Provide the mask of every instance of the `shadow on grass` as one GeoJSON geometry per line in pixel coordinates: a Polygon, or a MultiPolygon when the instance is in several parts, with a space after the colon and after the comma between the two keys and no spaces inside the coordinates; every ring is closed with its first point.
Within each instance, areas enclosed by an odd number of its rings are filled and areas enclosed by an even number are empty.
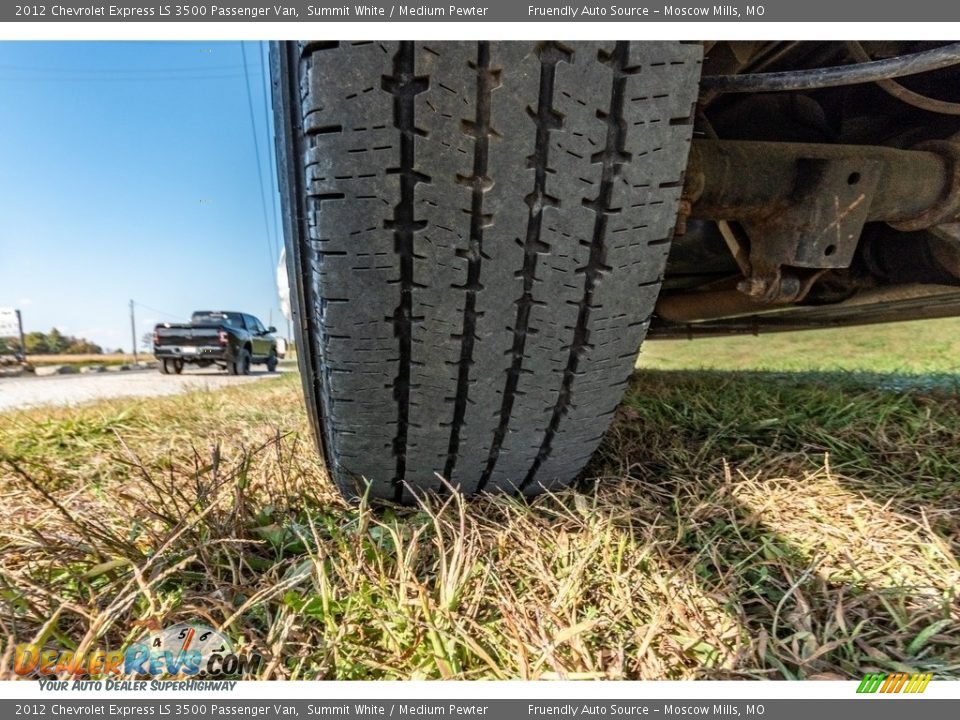
{"type": "Polygon", "coordinates": [[[754,641],[723,658],[721,652],[702,668],[778,676],[807,677],[820,673],[852,678],[870,670],[924,672],[955,678],[960,670],[958,593],[960,542],[960,404],[957,376],[896,376],[868,373],[826,373],[645,371],[637,374],[613,425],[580,482],[579,489],[603,494],[605,485],[619,488],[622,502],[645,523],[660,524],[657,542],[684,583],[700,585],[754,641]]]}

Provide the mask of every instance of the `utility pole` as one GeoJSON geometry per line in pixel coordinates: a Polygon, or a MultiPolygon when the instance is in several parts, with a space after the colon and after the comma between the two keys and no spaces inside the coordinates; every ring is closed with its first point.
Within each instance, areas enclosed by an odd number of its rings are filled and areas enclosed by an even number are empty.
{"type": "Polygon", "coordinates": [[[134,301],[132,298],[129,302],[130,311],[131,331],[132,345],[133,349],[134,361],[136,364],[138,361],[137,344],[134,308],[134,301]]]}
{"type": "Polygon", "coordinates": [[[17,320],[19,333],[21,363],[26,361],[26,350],[21,311],[16,308],[15,312],[17,320]]]}

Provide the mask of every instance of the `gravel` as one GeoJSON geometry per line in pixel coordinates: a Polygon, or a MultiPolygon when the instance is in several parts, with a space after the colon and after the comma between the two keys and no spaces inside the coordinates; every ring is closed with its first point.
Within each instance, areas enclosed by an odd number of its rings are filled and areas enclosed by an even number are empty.
{"type": "Polygon", "coordinates": [[[219,370],[211,369],[185,370],[182,375],[162,375],[156,369],[119,372],[38,377],[26,375],[17,377],[0,378],[0,411],[28,407],[50,405],[74,405],[99,399],[123,397],[146,397],[170,395],[201,389],[214,390],[225,387],[259,381],[276,376],[263,370],[253,370],[249,376],[230,376],[219,370]]]}

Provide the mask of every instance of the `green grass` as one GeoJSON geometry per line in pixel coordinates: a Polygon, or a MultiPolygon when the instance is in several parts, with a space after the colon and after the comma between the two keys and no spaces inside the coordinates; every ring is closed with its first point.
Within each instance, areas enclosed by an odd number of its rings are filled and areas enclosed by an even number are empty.
{"type": "Polygon", "coordinates": [[[858,678],[867,671],[907,670],[960,678],[960,565],[960,397],[944,387],[889,387],[848,374],[788,373],[769,359],[770,372],[647,370],[637,374],[599,451],[575,488],[526,503],[506,497],[426,499],[416,508],[349,507],[334,491],[312,447],[296,375],[211,393],[0,414],[0,489],[6,512],[0,543],[0,615],[4,648],[37,638],[66,647],[121,646],[135,637],[134,622],[202,621],[222,627],[238,645],[266,657],[260,678],[858,678]]]}
{"type": "Polygon", "coordinates": [[[870,326],[744,336],[648,342],[639,356],[638,367],[654,369],[685,369],[811,371],[842,371],[914,374],[960,373],[960,317],[870,326]]]}

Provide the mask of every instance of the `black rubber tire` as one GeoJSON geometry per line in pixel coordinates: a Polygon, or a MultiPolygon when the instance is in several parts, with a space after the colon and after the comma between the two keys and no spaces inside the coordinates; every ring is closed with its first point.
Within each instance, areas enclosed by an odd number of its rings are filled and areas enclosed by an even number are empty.
{"type": "Polygon", "coordinates": [[[228,372],[232,375],[250,375],[251,359],[250,352],[246,349],[242,349],[236,357],[233,362],[228,364],[228,372]]]}
{"type": "Polygon", "coordinates": [[[273,73],[288,259],[301,371],[313,425],[333,479],[350,498],[370,486],[371,496],[409,502],[414,492],[443,488],[439,475],[462,491],[537,492],[569,482],[579,473],[597,446],[626,387],[655,302],[676,220],[703,51],[698,44],[664,42],[608,43],[325,42],[275,44],[273,73]]]}
{"type": "Polygon", "coordinates": [[[159,364],[159,369],[162,374],[181,374],[184,366],[184,361],[173,358],[168,358],[166,359],[162,359],[159,364]]]}
{"type": "Polygon", "coordinates": [[[275,349],[272,349],[270,354],[266,362],[266,368],[269,373],[275,372],[278,364],[278,360],[275,349]]]}

